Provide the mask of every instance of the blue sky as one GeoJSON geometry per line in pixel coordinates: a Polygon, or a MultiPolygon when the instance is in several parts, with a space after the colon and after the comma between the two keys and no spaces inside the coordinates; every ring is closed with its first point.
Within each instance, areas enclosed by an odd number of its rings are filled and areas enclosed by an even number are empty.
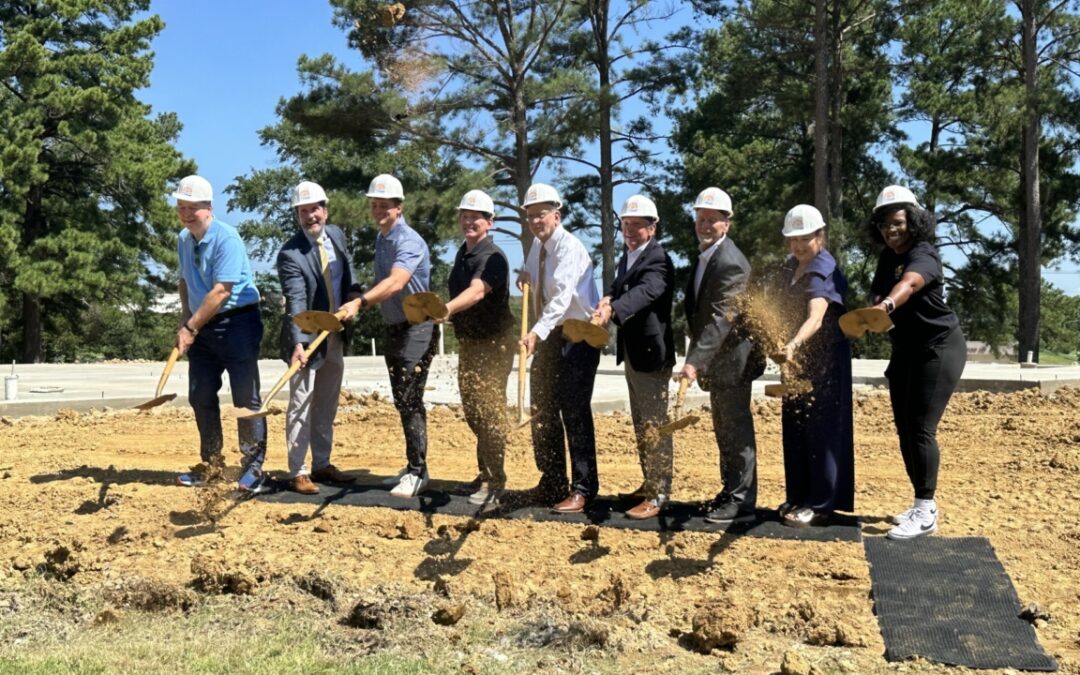
{"type": "MultiPolygon", "coordinates": [[[[139,95],[158,112],[176,112],[184,127],[178,142],[179,150],[198,163],[200,172],[215,188],[217,216],[237,225],[246,215],[227,211],[222,189],[250,170],[275,166],[278,160],[272,149],[259,145],[258,130],[277,121],[274,111],[279,99],[301,91],[295,65],[302,54],[314,56],[329,52],[351,68],[363,67],[359,55],[347,47],[345,32],[332,25],[332,8],[323,0],[270,0],[259,3],[199,0],[154,2],[150,10],[162,17],[167,27],[151,44],[156,58],[150,86],[139,95]]],[[[1080,294],[1080,272],[1074,264],[1064,263],[1061,272],[1044,270],[1044,277],[1071,295],[1080,294]]],[[[501,236],[496,239],[505,248],[513,266],[520,265],[520,253],[512,239],[501,236]]],[[[630,195],[632,187],[615,194],[617,204],[630,195]]]]}

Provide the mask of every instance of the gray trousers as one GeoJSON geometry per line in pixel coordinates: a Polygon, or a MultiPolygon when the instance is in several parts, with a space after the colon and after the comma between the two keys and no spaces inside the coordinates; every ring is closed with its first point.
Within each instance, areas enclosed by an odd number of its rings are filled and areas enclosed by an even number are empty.
{"type": "Polygon", "coordinates": [[[323,469],[330,464],[330,456],[333,443],[333,424],[338,407],[344,367],[342,336],[332,332],[326,339],[326,357],[318,369],[302,368],[290,379],[290,397],[286,413],[286,434],[289,475],[293,477],[310,473],[304,461],[310,446],[312,459],[311,470],[323,469]]]}
{"type": "Polygon", "coordinates": [[[710,405],[715,437],[719,450],[720,471],[723,484],[722,492],[717,496],[720,502],[729,496],[741,509],[750,510],[756,506],[757,486],[756,463],[756,442],[753,418],[750,407],[751,383],[724,386],[713,382],[710,393],[710,405]]]}
{"type": "Polygon", "coordinates": [[[639,460],[642,470],[647,494],[651,498],[670,496],[673,470],[673,442],[670,434],[657,438],[655,431],[651,434],[647,433],[648,428],[662,426],[666,421],[668,402],[668,386],[672,372],[672,367],[665,367],[658,371],[644,372],[635,370],[628,360],[624,360],[624,371],[629,393],[629,399],[639,460]]]}

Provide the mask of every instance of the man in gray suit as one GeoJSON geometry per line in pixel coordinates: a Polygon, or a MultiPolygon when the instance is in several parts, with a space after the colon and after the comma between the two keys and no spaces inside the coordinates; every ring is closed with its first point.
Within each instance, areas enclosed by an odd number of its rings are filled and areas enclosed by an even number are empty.
{"type": "Polygon", "coordinates": [[[327,198],[323,189],[316,183],[303,181],[294,188],[291,205],[302,229],[283,246],[277,257],[278,272],[286,307],[281,334],[281,357],[289,364],[299,361],[304,365],[290,380],[290,397],[286,415],[286,428],[289,473],[293,490],[306,494],[318,493],[319,489],[313,481],[347,483],[356,479],[338,470],[330,461],[333,438],[333,422],[336,415],[344,366],[343,358],[347,332],[332,333],[308,359],[304,354],[315,335],[302,333],[291,318],[304,310],[336,311],[343,308],[350,320],[359,310],[360,286],[354,283],[354,274],[342,229],[327,223],[327,198]],[[310,446],[312,457],[311,472],[304,461],[310,446]]]}
{"type": "Polygon", "coordinates": [[[750,409],[751,383],[765,371],[764,354],[751,340],[735,305],[739,295],[745,291],[749,282],[750,266],[744,255],[726,235],[731,225],[732,209],[730,197],[719,188],[709,187],[695,201],[695,227],[700,253],[692,268],[685,296],[685,309],[691,342],[684,366],[676,377],[698,382],[702,389],[710,392],[710,406],[716,440],[720,451],[720,467],[723,486],[705,519],[714,523],[726,523],[753,518],[757,497],[756,444],[752,413],[750,409]]]}

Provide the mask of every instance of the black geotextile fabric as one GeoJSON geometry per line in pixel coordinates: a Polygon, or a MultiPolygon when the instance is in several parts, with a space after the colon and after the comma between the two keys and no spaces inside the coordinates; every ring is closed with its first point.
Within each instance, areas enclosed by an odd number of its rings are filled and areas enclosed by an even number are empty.
{"type": "Polygon", "coordinates": [[[474,489],[471,483],[432,480],[424,492],[413,498],[400,498],[389,495],[390,486],[381,485],[381,476],[368,475],[360,477],[355,484],[322,484],[320,494],[304,495],[290,491],[280,482],[272,484],[271,491],[258,495],[258,499],[271,502],[320,505],[335,504],[387,508],[481,518],[527,519],[649,531],[701,531],[745,535],[755,537],[794,540],[859,542],[862,536],[856,516],[837,515],[828,526],[808,528],[793,528],[783,525],[775,511],[757,510],[757,519],[721,525],[704,522],[701,504],[670,502],[659,517],[638,522],[625,517],[624,512],[638,503],[635,499],[626,500],[613,497],[599,497],[591,503],[583,514],[555,514],[546,506],[525,503],[511,492],[497,508],[485,509],[468,503],[467,496],[474,489]]]}
{"type": "Polygon", "coordinates": [[[1044,652],[1031,625],[1018,616],[1021,609],[1015,589],[988,540],[984,538],[947,538],[935,536],[906,541],[894,541],[878,537],[865,539],[864,545],[870,568],[874,606],[886,647],[885,659],[896,662],[920,656],[934,662],[980,669],[1007,668],[1034,671],[1056,671],[1056,662],[1044,652]]]}

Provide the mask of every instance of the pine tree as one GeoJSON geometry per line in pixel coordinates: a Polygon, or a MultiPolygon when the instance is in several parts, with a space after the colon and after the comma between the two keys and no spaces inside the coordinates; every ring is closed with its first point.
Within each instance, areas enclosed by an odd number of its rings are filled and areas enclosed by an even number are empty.
{"type": "Polygon", "coordinates": [[[148,290],[142,280],[161,281],[154,276],[175,259],[175,217],[166,200],[166,183],[192,170],[172,145],[181,127],[173,114],[150,117],[151,109],[136,98],[136,91],[148,85],[152,62],[150,42],[164,27],[159,17],[134,18],[149,9],[149,0],[33,0],[0,4],[0,210],[0,320],[7,335],[21,328],[21,360],[34,363],[46,357],[46,343],[60,333],[80,329],[79,317],[93,302],[113,306],[145,300],[148,290]]]}

